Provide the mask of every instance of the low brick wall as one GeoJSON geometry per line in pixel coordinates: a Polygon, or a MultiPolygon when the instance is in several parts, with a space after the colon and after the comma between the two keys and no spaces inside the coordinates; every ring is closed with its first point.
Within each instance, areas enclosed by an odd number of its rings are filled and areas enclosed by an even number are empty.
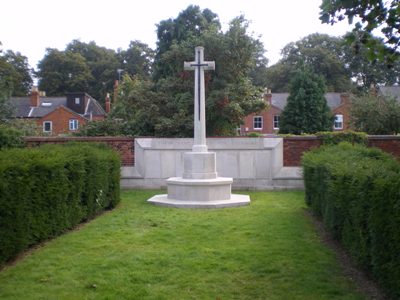
{"type": "Polygon", "coordinates": [[[391,154],[397,158],[400,159],[400,136],[369,136],[368,141],[368,146],[373,147],[379,148],[384,151],[391,154]]]}
{"type": "MultiPolygon", "coordinates": [[[[94,142],[105,143],[120,153],[123,166],[132,166],[135,164],[134,149],[134,137],[26,137],[25,140],[28,146],[32,147],[48,143],[56,144],[71,141],[94,142]]],[[[310,136],[296,136],[292,137],[285,137],[283,141],[283,166],[300,166],[303,153],[321,145],[321,141],[319,138],[310,136]]],[[[400,136],[369,136],[368,141],[368,146],[379,148],[386,152],[390,153],[399,159],[400,159],[400,136]]]]}
{"type": "Polygon", "coordinates": [[[296,136],[292,137],[285,137],[283,141],[283,165],[288,167],[295,166],[301,166],[301,158],[304,152],[308,151],[314,148],[321,146],[321,140],[316,137],[309,137],[296,136]]]}
{"type": "MultiPolygon", "coordinates": [[[[307,137],[296,136],[292,137],[284,137],[284,150],[283,156],[284,166],[300,166],[303,153],[317,147],[321,146],[322,143],[320,139],[316,137],[307,137]]],[[[375,147],[393,155],[398,159],[400,159],[400,136],[368,136],[368,147],[375,147]]]]}
{"type": "Polygon", "coordinates": [[[130,137],[25,137],[24,139],[28,147],[32,147],[39,146],[43,144],[60,144],[72,141],[79,142],[85,142],[104,143],[108,145],[119,153],[121,157],[121,161],[123,166],[133,166],[135,162],[134,159],[134,138],[130,137]]]}

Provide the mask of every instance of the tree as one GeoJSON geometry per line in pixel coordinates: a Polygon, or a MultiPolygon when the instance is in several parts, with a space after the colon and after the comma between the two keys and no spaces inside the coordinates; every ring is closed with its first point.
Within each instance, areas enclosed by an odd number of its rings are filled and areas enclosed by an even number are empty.
{"type": "Polygon", "coordinates": [[[210,30],[216,32],[220,30],[221,26],[217,15],[210,10],[209,9],[201,10],[199,6],[190,5],[185,10],[180,13],[176,19],[170,19],[161,21],[157,26],[157,47],[155,61],[155,73],[154,75],[156,80],[165,76],[171,75],[169,66],[164,65],[161,63],[162,59],[162,55],[170,50],[174,44],[179,44],[182,42],[194,39],[200,37],[205,32],[210,30]]]}
{"type": "Polygon", "coordinates": [[[3,57],[12,67],[14,71],[12,77],[13,87],[12,96],[26,96],[30,91],[32,87],[33,82],[32,77],[32,70],[29,65],[27,57],[22,55],[20,52],[13,52],[12,50],[8,50],[4,53],[3,57]]]}
{"type": "Polygon", "coordinates": [[[262,90],[253,83],[251,75],[255,74],[256,67],[261,68],[267,61],[263,55],[265,51],[261,42],[248,34],[248,22],[241,16],[231,21],[227,32],[222,32],[214,14],[208,10],[201,11],[198,7],[189,6],[189,14],[185,11],[179,14],[177,19],[164,21],[159,24],[158,32],[162,39],[158,44],[157,54],[155,58],[155,89],[162,95],[163,103],[158,109],[160,120],[155,128],[156,135],[183,136],[191,136],[193,132],[193,72],[183,71],[183,62],[193,60],[194,48],[199,45],[205,47],[205,59],[216,61],[216,70],[206,74],[206,87],[207,131],[209,135],[223,135],[234,134],[236,129],[246,115],[264,109],[265,105],[261,97],[262,90]],[[184,16],[190,16],[189,20],[185,23],[184,16]],[[184,30],[187,23],[187,32],[184,30]],[[203,16],[206,12],[207,16],[203,16]]]}
{"type": "Polygon", "coordinates": [[[369,134],[396,134],[400,133],[400,103],[395,98],[379,95],[374,95],[370,93],[362,94],[364,95],[352,97],[351,115],[351,119],[350,121],[352,125],[356,130],[365,132],[369,134]]]}
{"type": "Polygon", "coordinates": [[[282,59],[267,71],[268,87],[277,92],[287,92],[289,87],[290,79],[298,68],[305,65],[315,73],[323,77],[327,85],[327,91],[348,91],[351,87],[350,72],[345,68],[345,64],[343,60],[345,51],[345,46],[342,39],[324,34],[315,33],[308,36],[298,41],[287,44],[282,50],[282,59]]]}
{"type": "Polygon", "coordinates": [[[64,52],[67,54],[71,53],[75,55],[80,55],[83,59],[90,73],[87,84],[87,89],[85,91],[95,98],[102,104],[107,93],[112,91],[115,79],[117,79],[117,70],[122,67],[118,59],[117,53],[113,50],[98,46],[94,41],[87,43],[82,42],[78,40],[74,40],[68,44],[64,52]]]}
{"type": "Polygon", "coordinates": [[[290,94],[287,101],[287,104],[282,113],[280,120],[281,123],[279,132],[285,134],[289,133],[293,134],[314,133],[321,131],[328,131],[332,129],[333,120],[325,98],[325,85],[322,77],[314,74],[309,70],[303,68],[296,72],[290,86],[290,94]]]}
{"type": "Polygon", "coordinates": [[[133,76],[139,75],[143,78],[149,79],[152,74],[152,65],[154,60],[155,52],[146,44],[136,40],[135,41],[131,41],[127,50],[123,50],[118,53],[118,56],[121,68],[126,74],[133,76]]]}
{"type": "Polygon", "coordinates": [[[88,91],[89,85],[93,78],[90,71],[89,67],[87,66],[85,58],[79,53],[66,52],[55,49],[47,48],[45,57],[38,64],[39,89],[45,91],[50,96],[58,96],[63,95],[67,92],[88,91]]]}
{"type": "Polygon", "coordinates": [[[356,0],[323,0],[321,5],[320,20],[324,23],[329,23],[333,25],[337,22],[348,18],[349,23],[353,23],[354,17],[357,20],[354,31],[354,38],[349,40],[356,49],[361,44],[365,45],[370,49],[369,54],[371,59],[379,58],[390,65],[400,57],[400,2],[397,0],[387,0],[389,1],[373,0],[364,1],[356,0]],[[372,35],[379,31],[384,38],[382,40],[374,39],[372,35]]]}
{"type": "MultiPolygon", "coordinates": [[[[368,54],[369,50],[366,45],[360,44],[356,53],[352,47],[345,47],[342,60],[351,74],[351,78],[353,79],[360,90],[366,92],[370,89],[371,85],[394,85],[400,83],[400,60],[394,61],[390,67],[384,61],[375,59],[371,60],[368,54]]],[[[349,33],[345,35],[344,39],[353,38],[354,33],[349,33]]]]}

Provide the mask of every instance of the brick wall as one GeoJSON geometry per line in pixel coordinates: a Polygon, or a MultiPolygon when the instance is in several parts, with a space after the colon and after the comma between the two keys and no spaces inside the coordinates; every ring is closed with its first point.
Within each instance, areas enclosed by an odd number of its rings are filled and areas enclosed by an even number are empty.
{"type": "Polygon", "coordinates": [[[121,157],[121,161],[123,166],[134,166],[134,138],[130,137],[25,137],[25,141],[29,147],[33,147],[48,143],[53,144],[60,144],[65,143],[70,141],[83,142],[87,142],[104,143],[108,145],[118,152],[121,157]]]}
{"type": "MultiPolygon", "coordinates": [[[[107,144],[120,153],[123,166],[133,166],[135,162],[134,159],[134,138],[128,137],[26,137],[25,140],[30,147],[36,146],[47,143],[51,143],[55,144],[60,143],[64,143],[70,141],[95,142],[99,142],[107,144]]],[[[283,141],[283,162],[284,166],[300,166],[301,162],[301,158],[303,153],[321,145],[321,140],[316,137],[285,137],[283,141]]],[[[400,159],[400,136],[370,136],[368,142],[368,146],[379,148],[386,152],[393,154],[396,157],[400,159]]]]}
{"type": "Polygon", "coordinates": [[[294,137],[285,137],[283,141],[283,166],[300,166],[301,162],[301,158],[303,153],[317,147],[321,146],[321,140],[316,137],[294,137]]]}
{"type": "MultiPolygon", "coordinates": [[[[321,146],[321,140],[316,137],[284,137],[284,152],[283,154],[284,166],[301,166],[301,158],[303,153],[317,147],[321,146]]],[[[400,159],[400,136],[368,136],[368,147],[375,147],[380,149],[395,156],[396,158],[400,159]]]]}
{"type": "Polygon", "coordinates": [[[369,136],[368,142],[368,146],[373,147],[379,148],[384,151],[388,153],[390,153],[399,159],[400,159],[400,136],[369,136]]]}

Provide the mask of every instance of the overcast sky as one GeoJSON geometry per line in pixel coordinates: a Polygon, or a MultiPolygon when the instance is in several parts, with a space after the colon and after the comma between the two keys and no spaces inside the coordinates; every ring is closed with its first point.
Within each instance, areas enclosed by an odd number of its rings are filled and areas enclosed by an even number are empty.
{"type": "Polygon", "coordinates": [[[43,58],[46,48],[56,48],[64,51],[66,44],[77,38],[83,42],[95,41],[97,45],[113,49],[126,49],[131,40],[138,40],[147,44],[154,49],[156,45],[156,24],[169,18],[174,18],[191,4],[198,5],[202,9],[208,8],[218,15],[225,31],[230,20],[242,14],[251,22],[251,29],[255,37],[260,36],[266,50],[266,56],[270,61],[270,65],[278,61],[281,49],[289,42],[296,41],[312,33],[316,32],[339,36],[350,30],[349,24],[345,21],[333,26],[319,23],[319,6],[323,0],[266,0],[262,1],[250,0],[241,1],[227,0],[166,0],[162,1],[144,0],[140,1],[128,0],[6,0],[1,2],[0,33],[0,40],[3,44],[0,49],[18,51],[28,57],[30,65],[35,68],[38,61],[43,58]]]}

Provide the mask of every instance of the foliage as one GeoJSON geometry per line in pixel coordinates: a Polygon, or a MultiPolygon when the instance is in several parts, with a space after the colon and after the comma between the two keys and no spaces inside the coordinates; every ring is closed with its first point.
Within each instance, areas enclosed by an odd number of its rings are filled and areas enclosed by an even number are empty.
{"type": "Polygon", "coordinates": [[[79,90],[87,92],[101,103],[104,102],[105,95],[109,92],[113,90],[114,81],[116,78],[117,69],[121,67],[117,53],[113,50],[98,46],[95,42],[85,43],[81,42],[78,40],[74,40],[68,44],[65,50],[65,53],[72,53],[76,55],[81,55],[84,59],[86,65],[90,73],[90,77],[88,77],[88,85],[86,90],[79,90]]]}
{"type": "Polygon", "coordinates": [[[149,79],[152,74],[152,65],[154,60],[155,52],[148,45],[136,40],[130,42],[128,49],[126,50],[119,51],[117,55],[119,60],[122,72],[129,75],[133,76],[138,76],[142,78],[149,79]]]}
{"type": "Polygon", "coordinates": [[[172,136],[192,136],[193,121],[193,72],[183,71],[183,62],[193,60],[193,52],[195,47],[200,45],[205,47],[205,59],[216,61],[216,70],[206,74],[206,90],[207,129],[208,135],[232,135],[245,116],[251,113],[265,109],[265,104],[261,97],[262,89],[256,86],[251,80],[256,77],[257,70],[262,70],[262,66],[267,62],[263,55],[264,51],[262,43],[248,34],[248,22],[241,16],[231,21],[228,29],[225,33],[221,32],[216,15],[207,10],[201,12],[198,6],[190,6],[175,19],[161,22],[158,26],[159,41],[155,63],[154,90],[158,94],[156,101],[152,101],[158,108],[153,110],[160,116],[158,124],[154,128],[155,135],[172,136]]]}
{"type": "Polygon", "coordinates": [[[12,83],[12,96],[24,96],[28,95],[32,87],[33,83],[32,76],[33,70],[30,68],[27,57],[22,55],[20,52],[13,52],[12,50],[8,50],[3,54],[2,58],[10,65],[12,70],[10,75],[12,83]]]}
{"type": "Polygon", "coordinates": [[[57,295],[62,299],[273,299],[349,299],[358,300],[365,299],[356,290],[352,282],[343,275],[333,253],[321,241],[312,225],[310,218],[304,213],[304,192],[245,192],[251,196],[252,204],[246,207],[216,210],[192,210],[154,207],[145,201],[160,191],[130,190],[121,192],[121,206],[74,231],[48,243],[22,260],[0,272],[0,299],[50,299],[57,295]]]}
{"type": "Polygon", "coordinates": [[[47,48],[45,57],[39,62],[38,66],[39,70],[36,75],[39,77],[39,89],[45,91],[48,96],[56,96],[63,95],[67,92],[84,91],[88,91],[89,87],[89,84],[93,79],[89,68],[84,57],[79,53],[65,52],[55,49],[47,48]]]}
{"type": "Polygon", "coordinates": [[[380,150],[346,143],[335,146],[323,147],[303,154],[303,169],[306,191],[306,201],[316,215],[321,216],[326,226],[344,246],[359,265],[371,273],[380,284],[397,300],[400,296],[400,263],[398,256],[400,249],[400,234],[398,230],[400,223],[400,164],[394,158],[380,150]]]}
{"type": "MultiPolygon", "coordinates": [[[[400,83],[400,60],[394,61],[389,67],[385,61],[369,58],[369,50],[368,46],[361,43],[357,47],[357,49],[345,45],[342,58],[342,62],[350,73],[358,88],[364,91],[368,91],[372,85],[392,85],[400,83]]],[[[343,41],[356,38],[353,33],[349,33],[344,36],[343,41]]]]}
{"type": "Polygon", "coordinates": [[[359,144],[366,145],[368,141],[368,136],[366,133],[362,132],[357,132],[348,130],[348,131],[325,132],[317,132],[315,135],[320,139],[321,139],[323,145],[336,145],[342,142],[347,142],[353,144],[359,144]]]}
{"type": "Polygon", "coordinates": [[[350,90],[368,90],[372,84],[377,85],[392,85],[400,83],[400,61],[393,62],[389,68],[386,63],[379,60],[370,60],[368,53],[368,46],[361,44],[359,45],[357,51],[346,44],[346,40],[355,34],[350,32],[343,37],[335,37],[324,34],[315,33],[307,36],[298,41],[287,44],[282,50],[282,59],[277,63],[267,69],[265,74],[266,84],[273,92],[287,92],[289,89],[290,80],[298,68],[305,65],[315,73],[324,77],[327,87],[327,91],[336,92],[342,92],[350,90]]]}
{"type": "Polygon", "coordinates": [[[74,135],[81,136],[118,136],[131,135],[132,131],[128,123],[121,119],[117,119],[107,118],[103,120],[99,120],[88,122],[80,128],[80,130],[74,135]]]}
{"type": "Polygon", "coordinates": [[[296,42],[292,42],[286,45],[282,50],[282,59],[274,66],[269,69],[267,73],[268,83],[268,87],[277,92],[287,92],[289,87],[290,79],[294,74],[297,69],[305,65],[314,73],[323,77],[327,86],[327,90],[332,92],[339,91],[345,91],[349,90],[351,86],[350,75],[342,60],[345,47],[341,38],[334,37],[324,34],[315,33],[307,36],[296,42]]]}
{"type": "Polygon", "coordinates": [[[309,133],[315,133],[319,131],[327,131],[332,129],[333,120],[325,98],[325,85],[322,78],[312,73],[304,68],[297,71],[292,80],[290,88],[290,94],[288,98],[287,103],[281,115],[280,121],[281,123],[279,133],[287,134],[288,133],[296,134],[309,133]]]}
{"type": "Polygon", "coordinates": [[[8,120],[5,124],[8,126],[20,131],[23,136],[39,136],[44,135],[43,131],[41,126],[36,123],[35,120],[12,118],[14,119],[8,120]]]}
{"type": "Polygon", "coordinates": [[[362,44],[366,45],[369,50],[369,55],[371,59],[378,58],[385,61],[390,65],[400,57],[400,2],[397,0],[382,1],[378,0],[363,1],[355,0],[323,0],[321,6],[321,22],[326,23],[335,24],[336,22],[344,20],[347,17],[350,24],[355,18],[357,21],[353,31],[355,39],[349,39],[356,46],[362,44]],[[372,36],[378,31],[384,36],[382,43],[372,36]]]}
{"type": "Polygon", "coordinates": [[[6,261],[28,247],[42,241],[61,234],[66,230],[74,227],[79,223],[85,220],[90,219],[103,210],[115,207],[119,200],[119,189],[120,165],[119,156],[104,146],[97,146],[80,144],[66,146],[52,145],[34,149],[19,149],[3,150],[0,157],[0,262],[6,261]]]}
{"type": "Polygon", "coordinates": [[[154,58],[154,53],[147,45],[138,41],[131,41],[128,49],[124,50],[119,49],[118,53],[113,50],[98,46],[95,42],[85,43],[78,40],[74,40],[67,45],[65,50],[61,51],[54,49],[47,49],[46,54],[38,65],[39,88],[51,96],[56,96],[63,95],[67,92],[76,91],[82,91],[86,92],[103,104],[106,93],[112,93],[115,80],[122,74],[129,75],[137,75],[148,78],[152,70],[151,66],[154,58]]]}
{"type": "Polygon", "coordinates": [[[400,103],[395,98],[381,95],[374,95],[370,93],[352,97],[351,116],[350,122],[355,129],[359,131],[363,131],[369,134],[395,134],[400,133],[400,103]]]}
{"type": "Polygon", "coordinates": [[[22,147],[24,146],[24,142],[22,138],[23,133],[20,131],[14,128],[4,124],[0,124],[0,150],[6,149],[9,148],[15,148],[22,147]]]}
{"type": "Polygon", "coordinates": [[[6,96],[7,98],[12,95],[17,96],[24,96],[28,94],[33,82],[31,77],[32,71],[29,66],[26,56],[21,55],[21,53],[8,50],[4,53],[0,48],[0,100],[6,96]]]}

